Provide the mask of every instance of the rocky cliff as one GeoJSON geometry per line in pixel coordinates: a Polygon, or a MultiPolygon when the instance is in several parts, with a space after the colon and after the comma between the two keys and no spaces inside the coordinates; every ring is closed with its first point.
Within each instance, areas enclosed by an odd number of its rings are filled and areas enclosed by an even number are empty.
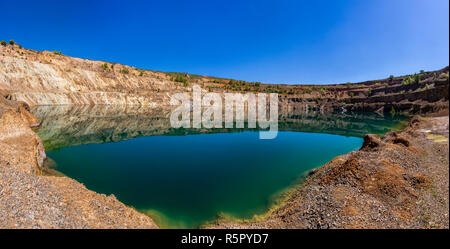
{"type": "Polygon", "coordinates": [[[75,58],[54,52],[29,50],[16,45],[0,46],[0,89],[6,91],[8,99],[27,102],[30,106],[39,105],[65,105],[69,104],[84,105],[104,104],[157,106],[168,105],[171,93],[187,91],[194,84],[199,84],[205,91],[224,92],[274,92],[279,94],[280,107],[288,111],[298,109],[320,111],[352,111],[417,113],[448,112],[449,68],[431,72],[423,72],[416,74],[351,84],[313,85],[274,85],[195,75],[184,73],[167,73],[140,69],[120,64],[75,58]]]}
{"type": "Polygon", "coordinates": [[[77,104],[89,105],[96,104],[133,104],[153,106],[167,101],[167,95],[163,93],[177,88],[174,82],[166,79],[168,76],[162,73],[147,71],[143,72],[127,66],[116,64],[74,58],[45,51],[43,52],[22,49],[17,46],[8,45],[7,47],[1,46],[0,57],[0,89],[8,91],[10,99],[25,102],[31,105],[54,105],[77,104]]]}
{"type": "Polygon", "coordinates": [[[66,177],[49,176],[44,174],[44,160],[46,156],[42,141],[30,127],[35,126],[40,122],[28,111],[29,107],[24,103],[0,98],[0,228],[156,228],[154,222],[147,216],[121,203],[112,195],[108,196],[96,193],[85,188],[81,183],[66,177]]]}
{"type": "Polygon", "coordinates": [[[223,220],[209,226],[217,228],[354,228],[374,229],[449,228],[449,222],[449,177],[448,157],[449,149],[449,117],[420,118],[416,115],[402,132],[390,132],[381,138],[373,134],[369,134],[364,137],[364,143],[360,150],[351,152],[335,158],[325,165],[313,171],[304,183],[292,190],[284,202],[261,217],[256,216],[253,220],[223,220]]]}

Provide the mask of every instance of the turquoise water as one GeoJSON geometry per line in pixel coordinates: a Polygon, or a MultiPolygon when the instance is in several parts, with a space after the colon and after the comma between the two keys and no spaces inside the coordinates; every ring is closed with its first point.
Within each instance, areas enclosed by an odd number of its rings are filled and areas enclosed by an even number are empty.
{"type": "Polygon", "coordinates": [[[184,130],[171,130],[164,117],[158,118],[133,113],[126,117],[96,110],[70,111],[34,109],[34,113],[43,121],[38,133],[43,140],[49,157],[58,171],[84,184],[89,189],[106,194],[113,194],[121,201],[151,216],[161,227],[178,228],[193,228],[213,220],[220,214],[230,215],[236,218],[250,218],[254,215],[266,212],[281,193],[295,183],[308,171],[324,164],[337,156],[360,148],[363,140],[357,136],[345,136],[346,127],[350,125],[349,134],[368,124],[366,130],[384,132],[390,127],[398,127],[402,119],[384,118],[359,118],[342,126],[335,124],[337,135],[331,133],[327,119],[316,117],[296,125],[291,124],[287,121],[280,125],[281,130],[275,140],[259,140],[257,131],[224,129],[216,131],[202,130],[191,132],[184,130]],[[323,127],[312,132],[301,132],[301,130],[323,127]]]}

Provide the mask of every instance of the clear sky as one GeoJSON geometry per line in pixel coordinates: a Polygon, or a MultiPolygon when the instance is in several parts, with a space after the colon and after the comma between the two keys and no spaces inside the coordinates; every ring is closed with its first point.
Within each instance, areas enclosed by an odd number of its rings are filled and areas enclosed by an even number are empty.
{"type": "Polygon", "coordinates": [[[391,74],[398,75],[443,68],[449,64],[449,0],[331,0],[285,1],[245,0],[127,1],[24,1],[0,0],[1,23],[0,28],[0,40],[15,40],[24,47],[39,50],[61,51],[67,55],[89,59],[111,61],[147,69],[181,72],[271,83],[342,83],[384,78],[391,74]]]}

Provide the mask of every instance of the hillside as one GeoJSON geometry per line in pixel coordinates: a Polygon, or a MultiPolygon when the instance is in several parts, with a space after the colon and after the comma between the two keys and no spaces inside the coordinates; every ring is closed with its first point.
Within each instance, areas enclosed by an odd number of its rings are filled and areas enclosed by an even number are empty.
{"type": "Polygon", "coordinates": [[[326,85],[281,85],[265,84],[182,73],[161,72],[141,69],[115,63],[82,59],[65,56],[59,52],[37,51],[23,48],[16,44],[8,45],[0,46],[0,89],[6,91],[9,99],[25,102],[31,106],[38,105],[56,105],[75,104],[79,105],[106,104],[117,104],[159,106],[169,104],[170,93],[185,91],[194,84],[199,84],[205,91],[224,92],[275,92],[279,94],[281,108],[321,111],[356,111],[426,113],[444,111],[448,109],[448,82],[449,68],[431,72],[422,72],[418,74],[357,83],[334,84],[326,85]]]}
{"type": "MultiPolygon", "coordinates": [[[[144,135],[169,135],[171,131],[158,116],[167,114],[162,107],[168,104],[171,93],[186,91],[192,84],[200,84],[205,91],[224,92],[278,92],[280,101],[280,130],[287,130],[300,126],[304,132],[321,132],[362,136],[366,126],[371,126],[375,131],[388,129],[377,125],[378,114],[372,113],[373,117],[359,121],[357,115],[346,116],[345,112],[353,111],[418,113],[435,115],[448,114],[449,67],[437,71],[352,84],[314,85],[271,85],[179,73],[168,73],[139,69],[119,64],[68,57],[59,53],[34,51],[15,45],[0,46],[0,228],[157,228],[152,219],[117,200],[114,196],[95,193],[73,179],[47,175],[49,169],[44,164],[46,157],[43,140],[30,128],[46,122],[52,123],[55,128],[40,131],[46,145],[55,148],[71,145],[128,139],[144,135]],[[48,112],[41,105],[66,105],[53,112],[48,112]],[[107,109],[96,110],[95,104],[115,104],[107,109]],[[333,115],[318,115],[317,112],[340,111],[333,115]],[[30,113],[30,106],[44,109],[34,109],[37,118],[30,113]],[[104,129],[109,136],[97,136],[104,129]],[[67,120],[65,113],[72,113],[67,120]],[[302,115],[311,111],[313,115],[302,115]]],[[[327,164],[312,172],[304,184],[292,190],[286,200],[263,216],[250,221],[218,220],[212,227],[289,228],[448,228],[448,116],[429,118],[414,117],[407,128],[401,132],[390,132],[382,138],[372,134],[364,136],[364,144],[361,149],[335,158],[327,164]]]]}

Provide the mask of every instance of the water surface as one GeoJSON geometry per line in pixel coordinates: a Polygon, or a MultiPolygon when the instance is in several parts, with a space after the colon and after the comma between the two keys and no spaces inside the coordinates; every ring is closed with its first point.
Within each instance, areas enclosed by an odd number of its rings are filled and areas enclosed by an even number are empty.
{"type": "Polygon", "coordinates": [[[103,106],[83,107],[59,106],[55,107],[35,107],[32,112],[43,122],[37,132],[44,142],[47,154],[56,166],[56,170],[86,185],[89,189],[106,194],[114,194],[120,201],[150,215],[162,227],[195,227],[215,219],[221,213],[238,218],[250,218],[256,214],[263,214],[280,194],[295,183],[307,172],[326,163],[336,156],[359,149],[362,143],[362,136],[367,133],[383,134],[391,129],[399,129],[405,118],[368,114],[349,114],[281,113],[278,138],[271,140],[259,140],[257,130],[235,129],[171,129],[168,119],[169,111],[161,109],[144,110],[127,107],[109,107],[103,106]]]}

